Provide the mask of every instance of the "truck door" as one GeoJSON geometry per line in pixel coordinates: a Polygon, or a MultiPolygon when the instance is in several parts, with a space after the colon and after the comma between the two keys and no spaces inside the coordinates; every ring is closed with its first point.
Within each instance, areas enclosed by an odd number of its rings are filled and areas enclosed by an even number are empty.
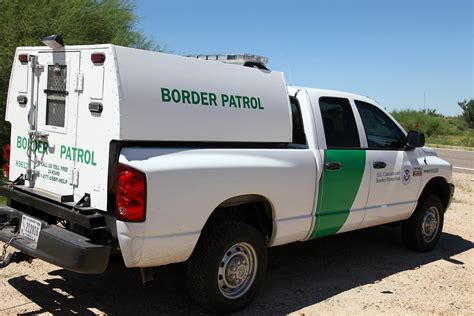
{"type": "Polygon", "coordinates": [[[310,238],[314,238],[357,229],[363,220],[368,192],[368,182],[370,178],[370,171],[367,164],[365,150],[362,149],[358,129],[350,102],[347,98],[321,96],[317,101],[317,106],[313,106],[316,124],[320,126],[317,131],[324,130],[324,138],[320,140],[320,147],[323,152],[324,160],[322,174],[319,182],[314,223],[310,238]]]}
{"type": "Polygon", "coordinates": [[[25,160],[31,159],[34,172],[34,180],[29,181],[30,187],[47,191],[60,196],[72,196],[74,191],[74,171],[76,156],[75,150],[77,118],[78,93],[75,89],[75,74],[79,72],[80,52],[41,52],[37,54],[37,68],[33,84],[32,102],[37,105],[35,110],[34,106],[29,114],[30,127],[36,136],[24,135],[32,145],[30,150],[25,151],[25,160]],[[30,123],[36,121],[35,125],[30,123]]]}
{"type": "Polygon", "coordinates": [[[409,217],[417,202],[417,196],[421,181],[421,167],[416,157],[415,150],[405,150],[406,139],[405,135],[390,117],[377,107],[366,102],[355,100],[355,104],[362,121],[367,140],[367,159],[370,163],[371,176],[369,197],[367,201],[366,214],[361,227],[367,227],[405,219],[409,217]]]}

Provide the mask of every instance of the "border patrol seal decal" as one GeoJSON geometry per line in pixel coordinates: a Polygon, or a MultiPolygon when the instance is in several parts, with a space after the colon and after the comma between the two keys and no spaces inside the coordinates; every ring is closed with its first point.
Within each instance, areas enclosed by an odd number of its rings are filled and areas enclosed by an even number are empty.
{"type": "Polygon", "coordinates": [[[403,184],[406,185],[410,183],[412,175],[412,167],[410,166],[405,166],[402,170],[402,175],[401,179],[403,184]]]}

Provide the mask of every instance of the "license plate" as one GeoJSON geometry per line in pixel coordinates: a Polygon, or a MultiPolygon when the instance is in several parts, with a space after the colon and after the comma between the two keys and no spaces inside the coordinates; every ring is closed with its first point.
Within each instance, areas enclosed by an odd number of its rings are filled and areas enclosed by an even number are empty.
{"type": "Polygon", "coordinates": [[[23,214],[22,218],[19,235],[20,235],[27,238],[34,242],[36,247],[36,245],[38,241],[41,229],[41,223],[40,221],[28,216],[24,215],[23,214]]]}

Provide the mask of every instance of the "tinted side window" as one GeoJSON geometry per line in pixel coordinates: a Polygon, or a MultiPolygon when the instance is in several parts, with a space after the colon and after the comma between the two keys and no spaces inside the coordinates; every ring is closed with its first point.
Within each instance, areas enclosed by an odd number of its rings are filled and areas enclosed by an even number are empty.
{"type": "Polygon", "coordinates": [[[355,102],[363,123],[366,134],[369,149],[402,149],[405,144],[405,136],[394,122],[385,113],[375,106],[368,103],[356,100],[355,102]]]}
{"type": "Polygon", "coordinates": [[[344,98],[324,97],[320,97],[319,102],[327,145],[328,148],[356,148],[360,147],[359,137],[356,124],[349,100],[344,98]]]}
{"type": "Polygon", "coordinates": [[[292,143],[305,145],[306,144],[306,140],[305,136],[304,129],[301,112],[299,104],[297,100],[293,98],[290,98],[292,117],[293,132],[292,143]]]}

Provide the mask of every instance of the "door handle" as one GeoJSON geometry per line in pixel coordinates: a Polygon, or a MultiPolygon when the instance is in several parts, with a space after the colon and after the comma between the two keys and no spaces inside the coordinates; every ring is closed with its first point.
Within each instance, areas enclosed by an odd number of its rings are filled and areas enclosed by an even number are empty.
{"type": "Polygon", "coordinates": [[[327,164],[326,162],[326,166],[325,164],[327,170],[340,170],[342,167],[342,163],[338,162],[328,162],[327,164]]]}
{"type": "Polygon", "coordinates": [[[377,169],[382,169],[386,167],[386,163],[385,162],[377,161],[379,162],[374,162],[373,165],[374,168],[377,169]]]}

